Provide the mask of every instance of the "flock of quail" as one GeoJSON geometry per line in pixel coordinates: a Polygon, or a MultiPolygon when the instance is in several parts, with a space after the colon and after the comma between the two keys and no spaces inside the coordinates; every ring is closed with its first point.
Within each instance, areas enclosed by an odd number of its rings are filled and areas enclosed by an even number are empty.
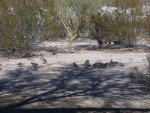
{"type": "MultiPolygon", "coordinates": [[[[91,65],[89,60],[86,60],[84,64],[81,66],[85,68],[91,67],[96,68],[106,68],[111,67],[120,66],[120,67],[124,66],[122,63],[116,62],[111,59],[111,61],[109,62],[104,63],[100,62],[97,62],[92,65],[91,65]]],[[[74,62],[72,65],[72,67],[78,68],[80,66],[78,65],[74,62]]]]}
{"type": "MultiPolygon", "coordinates": [[[[84,68],[90,68],[88,67],[97,68],[105,68],[118,66],[122,67],[120,66],[124,66],[122,63],[116,62],[111,59],[111,61],[109,62],[103,63],[101,62],[97,62],[92,65],[91,65],[89,60],[86,60],[84,64],[82,66],[84,68]]],[[[30,69],[33,71],[38,71],[39,67],[39,65],[37,63],[33,62],[31,62],[32,67],[31,65],[30,69]]],[[[48,63],[46,59],[45,58],[44,59],[42,55],[41,60],[43,64],[47,64],[48,63]]],[[[76,65],[78,64],[74,62],[71,66],[72,67],[77,68],[81,67],[78,65],[76,65]]],[[[20,62],[21,63],[17,63],[17,64],[19,67],[23,67],[24,65],[24,64],[20,62]]],[[[2,71],[2,66],[0,63],[0,71],[2,71]]]]}

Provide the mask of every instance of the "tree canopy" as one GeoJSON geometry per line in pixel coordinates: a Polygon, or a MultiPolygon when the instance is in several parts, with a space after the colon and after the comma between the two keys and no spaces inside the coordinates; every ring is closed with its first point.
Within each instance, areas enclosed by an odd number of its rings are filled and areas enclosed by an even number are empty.
{"type": "Polygon", "coordinates": [[[96,13],[102,6],[103,5],[109,1],[107,0],[57,0],[57,5],[59,12],[59,14],[62,20],[64,26],[67,31],[68,35],[70,36],[69,47],[69,51],[71,51],[71,45],[73,41],[77,38],[80,33],[82,29],[85,25],[89,19],[89,15],[92,13],[96,13]]]}

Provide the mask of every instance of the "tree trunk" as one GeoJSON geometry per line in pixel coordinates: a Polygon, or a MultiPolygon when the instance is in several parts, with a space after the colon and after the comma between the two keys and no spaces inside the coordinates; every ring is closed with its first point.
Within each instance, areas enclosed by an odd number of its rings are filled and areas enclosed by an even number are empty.
{"type": "Polygon", "coordinates": [[[101,41],[99,37],[97,40],[97,41],[99,45],[99,47],[101,47],[103,43],[102,40],[101,41]]]}
{"type": "Polygon", "coordinates": [[[72,38],[69,40],[69,44],[68,48],[70,53],[71,53],[71,50],[72,42],[77,38],[78,34],[76,34],[70,37],[72,38]]]}

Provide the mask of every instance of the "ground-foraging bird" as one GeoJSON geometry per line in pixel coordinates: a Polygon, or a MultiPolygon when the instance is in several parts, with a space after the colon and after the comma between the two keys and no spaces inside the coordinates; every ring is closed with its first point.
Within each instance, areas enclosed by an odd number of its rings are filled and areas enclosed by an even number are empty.
{"type": "Polygon", "coordinates": [[[40,66],[36,63],[32,62],[31,63],[33,67],[33,70],[36,71],[38,70],[38,66],[40,66]]]}
{"type": "Polygon", "coordinates": [[[84,67],[91,67],[91,65],[89,61],[90,60],[86,60],[84,64],[83,63],[84,67]]]}
{"type": "Polygon", "coordinates": [[[47,60],[45,59],[43,59],[43,64],[47,64],[47,60]]]}
{"type": "Polygon", "coordinates": [[[75,62],[72,64],[72,68],[73,67],[77,68],[78,66],[75,62]]]}
{"type": "Polygon", "coordinates": [[[20,67],[24,66],[23,65],[23,63],[22,64],[21,62],[16,64],[20,67]]]}

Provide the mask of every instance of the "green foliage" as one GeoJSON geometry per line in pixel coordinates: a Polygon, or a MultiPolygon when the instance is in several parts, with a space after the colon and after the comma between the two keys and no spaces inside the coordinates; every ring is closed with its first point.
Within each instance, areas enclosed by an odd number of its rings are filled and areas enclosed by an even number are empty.
{"type": "Polygon", "coordinates": [[[128,45],[132,45],[132,40],[143,30],[149,36],[150,32],[149,23],[149,16],[145,17],[141,22],[142,10],[142,4],[141,0],[112,0],[114,4],[110,4],[118,8],[112,13],[107,12],[103,13],[97,13],[103,4],[111,1],[109,0],[14,0],[0,0],[0,48],[7,53],[11,53],[13,49],[16,49],[22,52],[22,51],[31,52],[33,47],[37,45],[41,42],[52,37],[56,37],[59,33],[62,26],[66,29],[67,32],[70,37],[69,46],[69,51],[71,51],[71,45],[73,41],[77,38],[86,24],[92,22],[95,30],[98,35],[96,38],[100,45],[104,42],[110,42],[114,40],[118,40],[121,44],[123,39],[127,39],[129,43],[128,45]]]}
{"type": "Polygon", "coordinates": [[[144,30],[144,34],[146,34],[146,38],[149,42],[150,40],[150,15],[148,15],[143,19],[142,23],[144,30]]]}
{"type": "MultiPolygon", "coordinates": [[[[114,0],[113,4],[112,5],[120,9],[125,10],[132,8],[136,8],[135,10],[140,9],[141,9],[143,5],[142,0],[114,0]]],[[[132,10],[133,10],[134,9],[132,9],[132,10]]]]}
{"type": "Polygon", "coordinates": [[[97,13],[96,15],[92,15],[92,23],[94,23],[94,29],[93,26],[92,25],[91,31],[93,36],[96,36],[94,37],[98,42],[100,47],[104,42],[110,42],[110,41],[112,38],[114,32],[113,31],[113,27],[114,27],[113,25],[114,21],[111,15],[110,14],[106,14],[105,12],[105,14],[97,13]],[[96,31],[94,33],[93,29],[94,30],[96,31]],[[95,35],[96,34],[98,35],[95,35]]]}
{"type": "Polygon", "coordinates": [[[30,52],[33,46],[37,45],[40,42],[48,38],[50,33],[51,33],[51,36],[58,33],[55,33],[58,31],[59,27],[57,20],[58,20],[57,15],[57,13],[55,7],[54,0],[43,0],[45,1],[37,0],[0,0],[0,44],[0,48],[4,49],[5,52],[11,52],[12,49],[16,48],[20,50],[21,51],[26,51],[30,52]]]}
{"type": "Polygon", "coordinates": [[[103,40],[105,42],[109,42],[110,45],[110,42],[116,40],[121,44],[124,41],[122,40],[126,40],[126,47],[129,47],[133,45],[133,40],[135,40],[136,36],[140,34],[138,33],[141,33],[142,14],[142,11],[141,2],[138,3],[136,2],[141,0],[130,1],[126,0],[125,1],[121,1],[115,0],[115,2],[114,3],[117,9],[111,13],[109,12],[105,12],[99,13],[95,15],[92,15],[92,21],[94,24],[95,30],[97,34],[99,34],[100,35],[96,37],[96,41],[97,40],[99,44],[103,44],[103,40]],[[129,3],[131,4],[128,4],[129,3]]]}
{"type": "Polygon", "coordinates": [[[71,53],[71,46],[72,42],[76,39],[85,25],[89,20],[89,15],[92,13],[96,13],[100,7],[108,0],[57,0],[57,4],[62,21],[65,28],[67,32],[70,37],[69,46],[69,50],[71,53]]]}

